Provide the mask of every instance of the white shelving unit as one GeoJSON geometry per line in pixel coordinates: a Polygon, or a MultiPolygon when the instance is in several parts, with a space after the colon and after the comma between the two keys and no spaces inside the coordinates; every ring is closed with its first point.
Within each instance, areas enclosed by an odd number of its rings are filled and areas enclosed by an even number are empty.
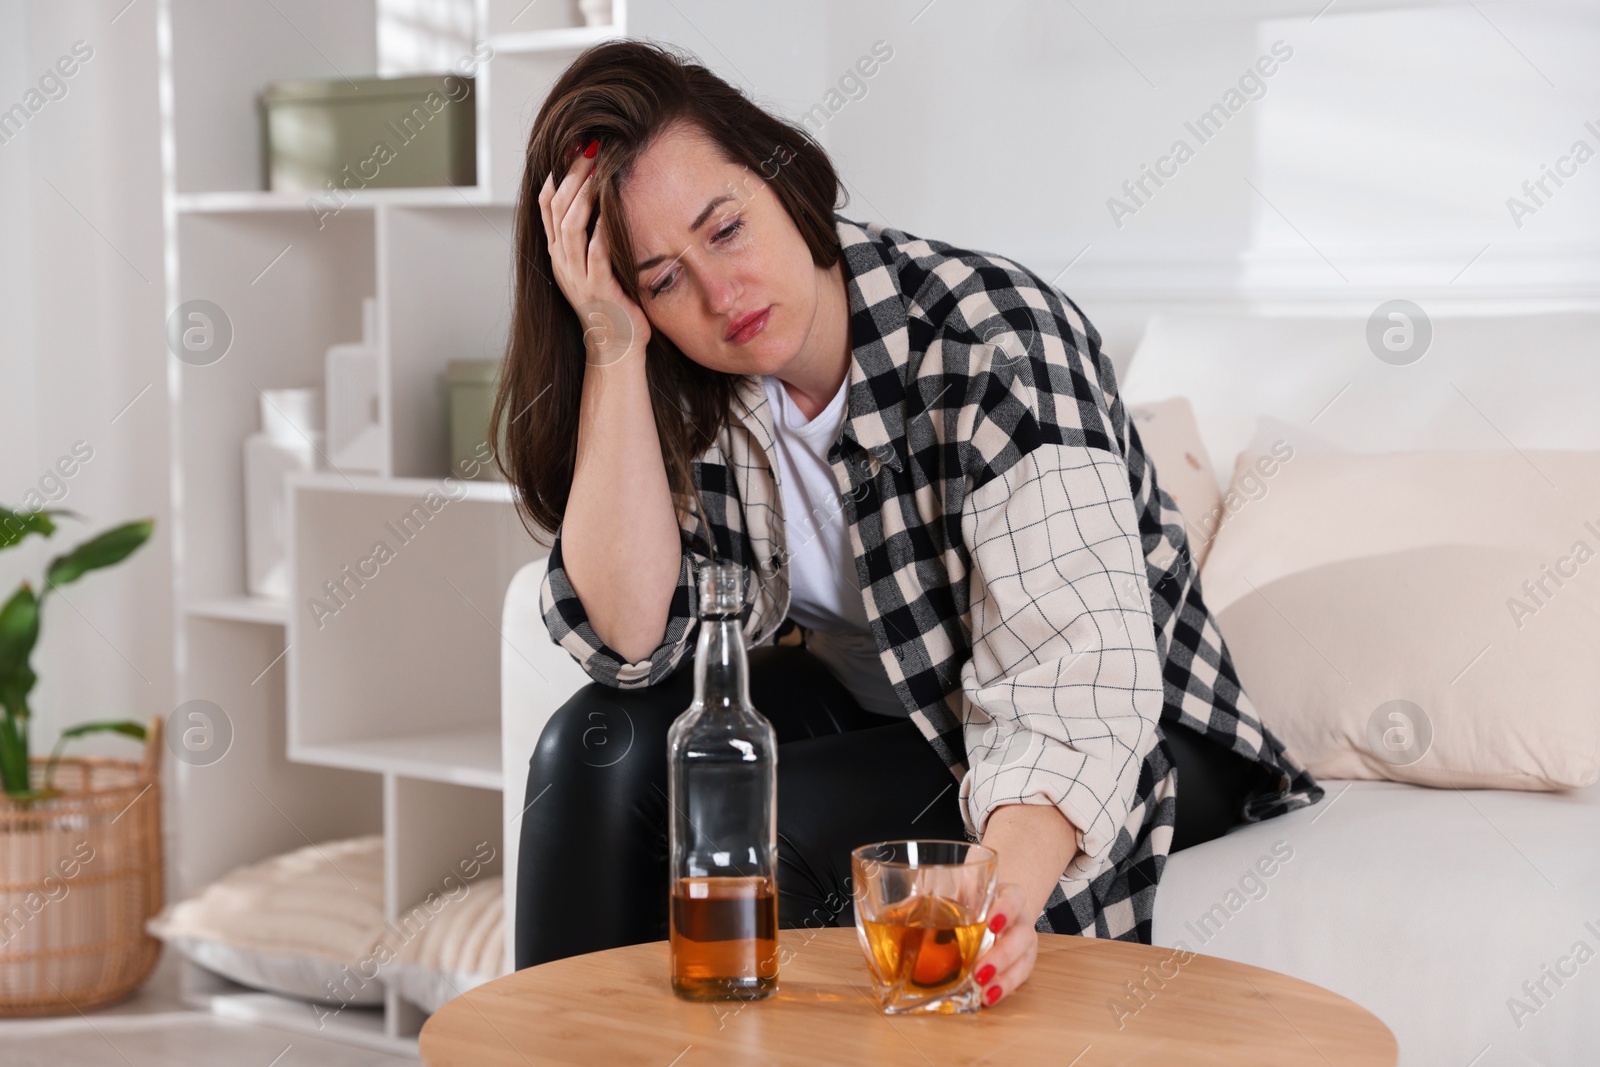
{"type": "MultiPolygon", "coordinates": [[[[413,906],[484,839],[503,855],[502,818],[502,774],[499,703],[502,597],[517,568],[543,553],[519,525],[507,485],[448,479],[444,371],[450,359],[500,359],[508,324],[513,212],[528,129],[549,85],[583,47],[626,32],[626,0],[615,0],[613,27],[583,28],[575,0],[449,0],[422,6],[386,0],[159,0],[166,304],[206,298],[225,310],[235,330],[230,352],[208,367],[169,360],[177,668],[180,701],[208,699],[225,712],[234,733],[227,755],[209,767],[176,763],[173,898],[187,896],[229,869],[314,842],[381,831],[387,841],[385,903],[391,919],[413,906]],[[318,220],[303,195],[263,191],[256,95],[272,81],[444,69],[486,41],[493,53],[478,66],[475,91],[479,183],[472,187],[359,190],[335,215],[318,220]],[[320,384],[325,349],[360,337],[362,299],[377,298],[381,420],[387,448],[380,477],[326,470],[289,479],[291,598],[281,602],[246,595],[241,443],[258,428],[258,390],[320,384]],[[380,540],[393,552],[375,571],[358,567],[380,540]]],[[[181,987],[186,1003],[224,1015],[414,1055],[422,1012],[391,993],[381,1009],[344,1009],[321,1019],[303,1002],[248,990],[185,963],[181,987]]]]}

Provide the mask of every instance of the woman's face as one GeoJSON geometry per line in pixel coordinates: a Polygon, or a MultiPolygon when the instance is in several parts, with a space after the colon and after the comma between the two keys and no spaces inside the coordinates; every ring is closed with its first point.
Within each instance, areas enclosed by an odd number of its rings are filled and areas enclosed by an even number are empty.
{"type": "Polygon", "coordinates": [[[776,374],[799,355],[815,349],[819,288],[825,273],[816,268],[807,245],[782,203],[754,171],[726,161],[696,127],[681,124],[664,131],[639,159],[619,193],[636,261],[640,304],[652,327],[670,339],[687,356],[710,369],[731,374],[776,374]],[[746,329],[730,338],[730,329],[744,321],[758,322],[763,313],[766,320],[753,335],[746,329]]]}

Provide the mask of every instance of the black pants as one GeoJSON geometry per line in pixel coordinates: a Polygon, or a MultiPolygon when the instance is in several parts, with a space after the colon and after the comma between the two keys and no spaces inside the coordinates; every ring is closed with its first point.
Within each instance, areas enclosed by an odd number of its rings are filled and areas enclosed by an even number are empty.
{"type": "MultiPolygon", "coordinates": [[[[591,682],[557,710],[544,729],[531,761],[521,825],[506,828],[520,834],[515,933],[517,968],[587,952],[668,938],[669,858],[666,735],[671,723],[693,700],[692,671],[687,661],[673,676],[653,687],[625,691],[591,682]]],[[[965,839],[955,779],[911,720],[865,712],[821,662],[801,647],[771,646],[749,652],[751,702],[771,721],[778,739],[779,921],[783,929],[853,924],[849,851],[864,842],[905,838],[965,839]]],[[[1260,767],[1179,727],[1165,731],[1180,773],[1180,797],[1172,851],[1222,835],[1232,826],[1260,767]]]]}

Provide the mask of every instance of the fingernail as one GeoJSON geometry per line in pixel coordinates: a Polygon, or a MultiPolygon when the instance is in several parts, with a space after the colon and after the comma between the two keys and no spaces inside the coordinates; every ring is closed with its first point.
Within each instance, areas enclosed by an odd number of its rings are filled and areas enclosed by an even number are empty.
{"type": "Polygon", "coordinates": [[[992,1005],[1000,998],[1002,991],[1000,986],[996,985],[989,987],[985,994],[986,1003],[992,1005]]]}
{"type": "Polygon", "coordinates": [[[1002,931],[1005,926],[1007,921],[1005,915],[1002,913],[994,916],[989,925],[991,931],[998,933],[1002,931]]]}
{"type": "Polygon", "coordinates": [[[593,139],[584,151],[585,158],[594,158],[598,150],[598,139],[593,139]]]}
{"type": "Polygon", "coordinates": [[[991,964],[985,964],[975,974],[976,981],[981,985],[986,984],[993,976],[995,972],[995,967],[991,964]]]}

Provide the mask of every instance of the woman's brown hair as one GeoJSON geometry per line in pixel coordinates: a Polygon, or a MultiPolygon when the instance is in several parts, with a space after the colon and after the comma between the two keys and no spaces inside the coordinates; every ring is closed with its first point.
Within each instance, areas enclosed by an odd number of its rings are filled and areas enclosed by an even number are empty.
{"type": "MultiPolygon", "coordinates": [[[[540,541],[552,537],[565,511],[574,471],[580,397],[585,364],[584,325],[555,282],[537,195],[548,174],[565,175],[571,145],[601,141],[594,177],[613,273],[627,297],[642,306],[619,194],[637,160],[663,131],[681,121],[698,128],[729,162],[754,170],[789,212],[819,268],[830,268],[841,256],[833,210],[844,203],[842,185],[828,156],[803,127],[771,115],[713,72],[661,44],[639,40],[621,40],[598,44],[582,52],[553,85],[532,126],[515,218],[515,284],[509,339],[492,412],[490,439],[503,442],[495,455],[497,465],[515,489],[524,525],[540,541]]],[[[656,426],[680,520],[694,494],[690,463],[725,426],[737,378],[694,363],[658,330],[652,330],[645,354],[656,426]]]]}

